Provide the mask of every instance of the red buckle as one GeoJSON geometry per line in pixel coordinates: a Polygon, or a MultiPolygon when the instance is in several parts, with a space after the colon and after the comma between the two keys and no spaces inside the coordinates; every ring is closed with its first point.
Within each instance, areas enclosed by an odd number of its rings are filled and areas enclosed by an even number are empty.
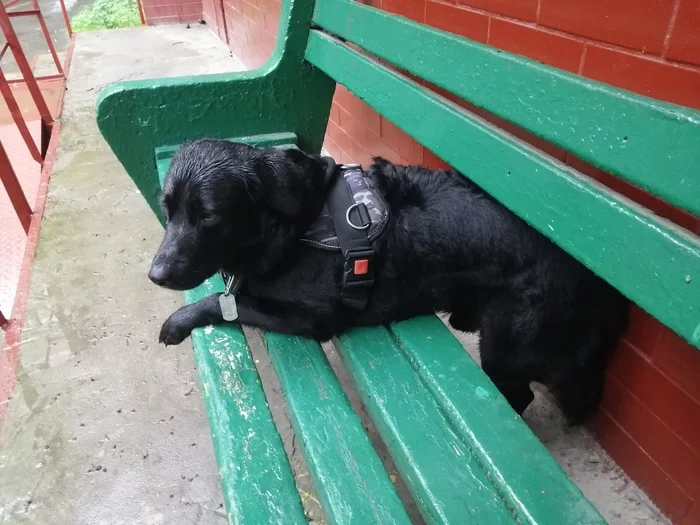
{"type": "Polygon", "coordinates": [[[369,270],[369,263],[368,259],[362,259],[354,261],[354,266],[353,271],[354,275],[366,275],[369,270]]]}

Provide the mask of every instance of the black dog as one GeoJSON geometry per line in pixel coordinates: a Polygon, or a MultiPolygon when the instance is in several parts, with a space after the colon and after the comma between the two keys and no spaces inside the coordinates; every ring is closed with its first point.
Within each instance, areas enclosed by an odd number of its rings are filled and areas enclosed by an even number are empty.
{"type": "MultiPolygon", "coordinates": [[[[184,145],[174,158],[161,195],[167,222],[164,238],[148,275],[157,285],[179,290],[193,288],[220,270],[246,278],[237,298],[239,322],[269,330],[325,340],[353,326],[379,325],[437,311],[450,312],[450,324],[460,331],[480,330],[482,367],[519,414],[534,398],[529,383],[535,380],[552,388],[570,422],[579,422],[594,412],[600,401],[605,366],[626,323],[627,302],[618,292],[459,173],[394,165],[380,158],[364,173],[368,185],[384,199],[390,215],[384,233],[376,242],[375,282],[367,307],[359,311],[345,307],[339,299],[344,259],[339,253],[315,249],[299,239],[319,215],[326,200],[328,160],[293,150],[261,149],[224,141],[200,140],[184,145]]],[[[159,339],[167,345],[180,344],[195,327],[224,322],[217,294],[176,311],[164,324],[159,339]]]]}

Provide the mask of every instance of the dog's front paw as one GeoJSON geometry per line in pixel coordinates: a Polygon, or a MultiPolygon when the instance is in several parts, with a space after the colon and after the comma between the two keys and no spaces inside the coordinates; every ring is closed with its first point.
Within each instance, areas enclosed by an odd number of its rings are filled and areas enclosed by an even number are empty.
{"type": "Polygon", "coordinates": [[[192,328],[187,324],[178,319],[178,312],[175,312],[166,320],[162,326],[159,337],[159,342],[163,343],[167,346],[178,345],[186,339],[190,335],[192,328]]]}

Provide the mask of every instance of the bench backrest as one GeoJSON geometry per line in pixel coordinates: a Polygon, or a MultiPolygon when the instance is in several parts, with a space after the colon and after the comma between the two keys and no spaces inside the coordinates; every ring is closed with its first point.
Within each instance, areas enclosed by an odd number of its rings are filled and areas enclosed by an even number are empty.
{"type": "Polygon", "coordinates": [[[346,88],[473,181],[693,345],[700,348],[700,243],[697,236],[667,221],[467,111],[393,69],[386,62],[513,123],[591,163],[695,215],[700,215],[700,112],[633,94],[395,16],[350,0],[317,0],[304,58],[346,88]]]}

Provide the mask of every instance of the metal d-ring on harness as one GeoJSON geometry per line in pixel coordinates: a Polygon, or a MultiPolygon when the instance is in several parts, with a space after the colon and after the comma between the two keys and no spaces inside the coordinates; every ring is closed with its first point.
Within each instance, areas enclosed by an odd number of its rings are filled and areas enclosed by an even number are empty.
{"type": "Polygon", "coordinates": [[[346,217],[346,222],[353,228],[357,230],[367,230],[372,224],[365,224],[358,226],[354,225],[351,219],[350,215],[353,210],[358,209],[359,213],[359,206],[366,206],[361,203],[354,203],[347,209],[345,217],[346,217]]]}
{"type": "Polygon", "coordinates": [[[341,293],[341,302],[347,307],[358,310],[364,309],[368,301],[368,294],[374,283],[374,266],[376,254],[368,236],[368,231],[371,224],[371,219],[365,204],[356,202],[352,192],[343,174],[346,170],[355,170],[360,169],[360,165],[353,164],[349,165],[338,165],[338,173],[332,185],[327,202],[341,251],[344,258],[344,266],[341,293]]]}

